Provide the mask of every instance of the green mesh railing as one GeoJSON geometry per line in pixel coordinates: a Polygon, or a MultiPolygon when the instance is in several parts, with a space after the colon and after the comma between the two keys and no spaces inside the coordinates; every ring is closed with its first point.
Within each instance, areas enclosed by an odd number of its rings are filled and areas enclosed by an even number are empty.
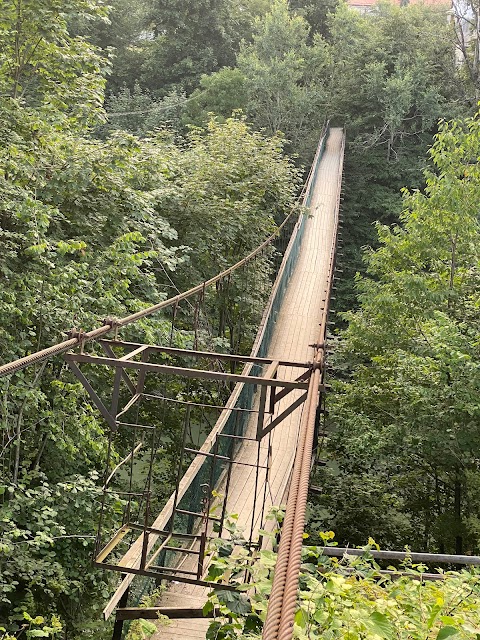
{"type": "MultiPolygon", "coordinates": [[[[301,213],[293,231],[281,264],[251,353],[252,357],[267,357],[276,322],[289,281],[297,262],[306,226],[307,213],[301,213]]],[[[231,440],[218,434],[241,435],[245,433],[249,418],[248,410],[253,408],[255,389],[253,384],[239,383],[233,394],[236,398],[233,407],[247,411],[225,411],[219,420],[224,422],[219,430],[217,422],[218,455],[228,456],[231,440]]],[[[217,459],[212,475],[213,458],[205,457],[204,461],[179,502],[177,506],[182,510],[197,511],[202,501],[202,485],[211,483],[215,486],[224,470],[217,459]]],[[[311,204],[311,200],[317,177],[319,164],[323,155],[328,134],[328,124],[321,138],[303,198],[303,205],[308,208],[311,204]]],[[[192,533],[199,519],[192,516],[182,516],[178,514],[175,517],[175,531],[182,533],[192,533]]],[[[243,374],[252,375],[260,375],[260,365],[247,365],[243,374]]],[[[166,556],[165,561],[173,564],[174,558],[166,556]]]]}
{"type": "MultiPolygon", "coordinates": [[[[278,271],[271,295],[263,316],[251,353],[255,357],[267,357],[276,322],[290,278],[296,265],[305,231],[308,213],[301,213],[292,234],[278,271]]],[[[211,452],[217,438],[217,454],[228,457],[232,439],[220,435],[243,435],[246,430],[251,410],[254,404],[255,388],[253,384],[240,383],[236,386],[226,406],[237,410],[224,410],[202,448],[203,451],[211,452]]],[[[212,473],[212,457],[204,457],[193,478],[183,492],[177,506],[181,509],[196,512],[202,503],[203,493],[201,484],[217,484],[224,470],[223,466],[217,461],[212,473]]],[[[308,209],[310,207],[319,167],[328,136],[329,128],[327,123],[319,143],[310,174],[303,193],[302,204],[308,209]]],[[[130,596],[133,602],[140,603],[143,596],[153,588],[154,584],[149,578],[138,576],[131,586],[130,596]]],[[[175,518],[175,531],[179,533],[194,533],[199,523],[198,517],[176,513],[175,518]]],[[[157,560],[159,565],[172,567],[178,564],[179,556],[178,552],[162,551],[157,560]]],[[[243,372],[246,375],[260,375],[261,367],[247,364],[243,372]]],[[[158,526],[168,531],[171,523],[167,511],[164,519],[158,526]]]]}

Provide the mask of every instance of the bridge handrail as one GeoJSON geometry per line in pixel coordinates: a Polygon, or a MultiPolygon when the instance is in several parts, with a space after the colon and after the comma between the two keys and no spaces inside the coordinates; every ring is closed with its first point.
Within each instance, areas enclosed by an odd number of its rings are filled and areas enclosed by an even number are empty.
{"type": "MultiPolygon", "coordinates": [[[[295,225],[285,252],[251,351],[252,357],[263,356],[267,352],[280,306],[289,280],[295,266],[306,225],[307,214],[301,214],[295,225]]],[[[248,418],[247,412],[232,411],[233,408],[251,409],[253,402],[253,385],[237,383],[222,413],[200,449],[201,453],[209,453],[212,449],[219,433],[232,433],[240,427],[243,434],[248,418]],[[235,422],[241,414],[242,425],[235,422]]],[[[182,478],[177,493],[177,506],[187,511],[194,511],[191,503],[197,504],[201,494],[201,484],[209,480],[211,457],[197,455],[182,478]]],[[[327,121],[322,132],[307,180],[301,194],[302,204],[309,206],[311,202],[312,192],[329,133],[329,122],[327,121]]],[[[136,575],[127,573],[103,612],[105,620],[109,617],[136,575]]],[[[120,561],[121,567],[134,567],[140,560],[142,545],[141,535],[120,561]]],[[[173,510],[174,499],[172,495],[151,527],[158,529],[167,529],[173,510]]],[[[242,371],[242,375],[255,375],[257,365],[247,364],[242,371]]],[[[150,536],[149,551],[155,545],[154,536],[150,536]]],[[[162,565],[174,561],[171,557],[162,559],[162,565]]],[[[226,452],[220,445],[217,453],[224,456],[226,452]]],[[[193,521],[186,518],[187,528],[193,527],[193,521]]],[[[224,448],[228,446],[228,438],[224,438],[224,448]]],[[[218,481],[221,470],[213,480],[218,481]]]]}

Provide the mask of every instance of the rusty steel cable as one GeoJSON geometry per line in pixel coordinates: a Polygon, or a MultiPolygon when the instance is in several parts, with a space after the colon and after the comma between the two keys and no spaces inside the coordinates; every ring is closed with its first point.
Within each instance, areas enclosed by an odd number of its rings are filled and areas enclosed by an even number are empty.
{"type": "Polygon", "coordinates": [[[274,241],[285,226],[298,211],[298,204],[304,200],[311,187],[320,150],[328,130],[328,121],[324,127],[313,163],[304,186],[291,211],[275,231],[260,245],[244,258],[224,271],[186,291],[121,319],[110,318],[105,320],[104,325],[88,332],[79,331],[66,340],[24,357],[0,366],[0,378],[13,374],[28,366],[35,364],[49,358],[66,352],[75,347],[100,338],[112,331],[123,327],[142,319],[191,297],[209,287],[242,267],[256,257],[260,252],[274,241]]]}
{"type": "Polygon", "coordinates": [[[275,239],[297,210],[295,208],[285,219],[275,232],[257,248],[239,262],[208,280],[182,293],[135,313],[120,319],[106,319],[104,325],[88,332],[77,332],[76,336],[57,344],[14,361],[0,366],[0,377],[10,375],[28,366],[65,352],[81,344],[92,341],[104,336],[112,330],[121,328],[151,315],[163,309],[179,303],[181,301],[191,297],[249,263],[252,259],[275,239]]]}
{"type": "MultiPolygon", "coordinates": [[[[291,640],[293,632],[294,619],[297,606],[297,597],[304,529],[315,428],[316,411],[318,405],[319,387],[324,375],[325,343],[327,331],[327,321],[335,261],[337,232],[335,232],[331,248],[326,287],[325,306],[323,310],[318,342],[314,359],[314,371],[310,379],[306,402],[307,409],[300,425],[299,443],[295,458],[285,517],[283,524],[272,586],[262,636],[262,640],[291,640]]],[[[338,230],[338,215],[341,180],[340,174],[337,186],[337,205],[335,217],[335,229],[338,230]]],[[[344,156],[345,134],[342,141],[341,155],[344,156]]]]}
{"type": "Polygon", "coordinates": [[[293,470],[286,513],[282,526],[281,538],[275,568],[274,576],[263,633],[264,640],[270,640],[277,637],[282,611],[284,594],[287,581],[289,558],[293,532],[295,528],[296,502],[289,497],[298,495],[301,478],[306,441],[307,430],[304,425],[309,422],[313,395],[311,391],[316,376],[314,374],[310,379],[307,403],[307,409],[304,413],[300,431],[300,438],[297,448],[293,470]]]}

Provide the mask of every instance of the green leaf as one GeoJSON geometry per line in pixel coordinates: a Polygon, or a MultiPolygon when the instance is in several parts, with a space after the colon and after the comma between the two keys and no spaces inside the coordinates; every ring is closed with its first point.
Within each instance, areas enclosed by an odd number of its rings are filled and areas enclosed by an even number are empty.
{"type": "Polygon", "coordinates": [[[227,590],[218,590],[216,594],[220,603],[224,604],[232,612],[241,615],[251,612],[252,607],[250,602],[245,594],[227,590]]]}
{"type": "Polygon", "coordinates": [[[212,601],[211,600],[207,600],[207,601],[203,607],[202,611],[204,616],[207,617],[209,613],[213,611],[214,610],[214,606],[212,601]]]}
{"type": "Polygon", "coordinates": [[[254,633],[257,633],[261,631],[263,626],[263,622],[260,617],[254,614],[250,614],[246,617],[244,628],[246,631],[250,631],[254,633]]]}
{"type": "Polygon", "coordinates": [[[210,625],[207,631],[206,636],[206,640],[217,640],[218,637],[222,627],[222,623],[218,621],[213,621],[210,625]]]}
{"type": "Polygon", "coordinates": [[[306,612],[302,609],[299,609],[295,614],[294,620],[295,624],[299,626],[301,629],[305,629],[307,625],[308,620],[308,616],[306,612]]]}
{"type": "Polygon", "coordinates": [[[446,626],[441,628],[437,636],[436,640],[445,640],[445,639],[457,634],[461,631],[455,627],[451,626],[446,626]]]}
{"type": "Polygon", "coordinates": [[[208,569],[208,573],[207,576],[208,580],[213,581],[222,576],[226,569],[226,567],[224,566],[215,566],[211,564],[208,569]]]}
{"type": "Polygon", "coordinates": [[[394,637],[394,629],[391,623],[385,614],[376,611],[371,614],[369,618],[372,628],[376,634],[388,640],[394,637]]]}
{"type": "Polygon", "coordinates": [[[151,635],[157,631],[157,627],[156,627],[155,623],[152,622],[144,619],[139,619],[139,621],[142,632],[148,636],[151,635]]]}

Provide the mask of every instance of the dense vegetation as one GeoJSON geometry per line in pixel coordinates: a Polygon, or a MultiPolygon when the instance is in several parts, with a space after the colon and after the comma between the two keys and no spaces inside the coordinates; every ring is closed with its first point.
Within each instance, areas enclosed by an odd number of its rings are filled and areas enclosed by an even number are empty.
{"type": "Polygon", "coordinates": [[[346,539],[356,544],[371,530],[383,544],[398,545],[404,539],[417,548],[454,553],[479,552],[478,503],[476,497],[479,475],[478,446],[480,410],[479,325],[480,228],[478,216],[478,168],[476,160],[480,143],[480,125],[477,117],[462,123],[442,124],[430,153],[433,168],[425,173],[426,185],[424,192],[405,193],[400,225],[391,228],[378,224],[379,249],[366,253],[367,276],[356,278],[361,309],[346,314],[348,326],[334,355],[337,374],[333,435],[329,447],[334,461],[320,481],[327,491],[320,502],[329,513],[324,515],[346,539]]]}
{"type": "MultiPolygon", "coordinates": [[[[302,561],[296,613],[293,626],[293,637],[297,640],[379,638],[386,640],[444,640],[452,635],[458,640],[477,638],[480,628],[480,574],[477,569],[456,572],[433,569],[429,575],[439,575],[439,580],[428,580],[421,576],[430,570],[424,564],[413,564],[408,554],[401,564],[386,569],[376,562],[372,553],[381,550],[372,537],[361,547],[363,554],[356,556],[348,554],[338,557],[329,557],[325,548],[338,546],[333,531],[319,533],[320,543],[318,547],[306,542],[302,550],[302,561]]],[[[209,570],[211,579],[225,582],[237,588],[236,592],[220,590],[211,593],[203,611],[215,614],[207,633],[207,640],[226,640],[238,638],[260,638],[267,609],[267,598],[272,591],[273,573],[277,557],[275,539],[278,529],[271,534],[274,548],[251,552],[233,518],[229,523],[230,539],[216,541],[220,552],[213,561],[209,570]],[[248,590],[244,586],[246,571],[249,578],[248,590]]]]}
{"type": "MultiPolygon", "coordinates": [[[[458,65],[454,57],[455,29],[442,10],[419,6],[395,7],[387,3],[365,17],[334,1],[226,0],[112,0],[110,8],[99,0],[14,0],[0,6],[0,110],[1,358],[4,363],[53,343],[72,327],[91,328],[107,316],[122,316],[168,296],[174,286],[183,290],[221,270],[257,245],[281,221],[294,202],[302,169],[309,164],[325,118],[348,129],[345,175],[343,277],[337,297],[337,310],[349,312],[340,318],[333,366],[336,392],[331,407],[331,437],[326,446],[329,464],[316,473],[324,494],[311,500],[309,527],[314,541],[316,529],[335,528],[340,540],[359,545],[372,534],[382,546],[465,552],[478,551],[480,534],[478,492],[479,371],[478,366],[478,211],[480,124],[471,116],[477,99],[478,59],[466,48],[467,65],[458,65]],[[361,261],[363,245],[377,246],[361,261]]],[[[109,578],[90,568],[100,473],[106,454],[105,427],[60,359],[52,360],[1,380],[0,622],[14,636],[103,637],[99,612],[110,589],[109,578]]],[[[168,320],[160,314],[127,331],[126,337],[158,341],[167,332],[168,320]]],[[[172,444],[164,456],[173,464],[162,471],[162,496],[170,492],[179,428],[173,416],[169,428],[172,444]]],[[[252,316],[245,335],[220,332],[231,346],[247,348],[256,324],[252,316]]],[[[257,276],[268,282],[270,264],[259,260],[257,276]]],[[[261,309],[265,286],[253,295],[252,306],[261,309]]]]}

